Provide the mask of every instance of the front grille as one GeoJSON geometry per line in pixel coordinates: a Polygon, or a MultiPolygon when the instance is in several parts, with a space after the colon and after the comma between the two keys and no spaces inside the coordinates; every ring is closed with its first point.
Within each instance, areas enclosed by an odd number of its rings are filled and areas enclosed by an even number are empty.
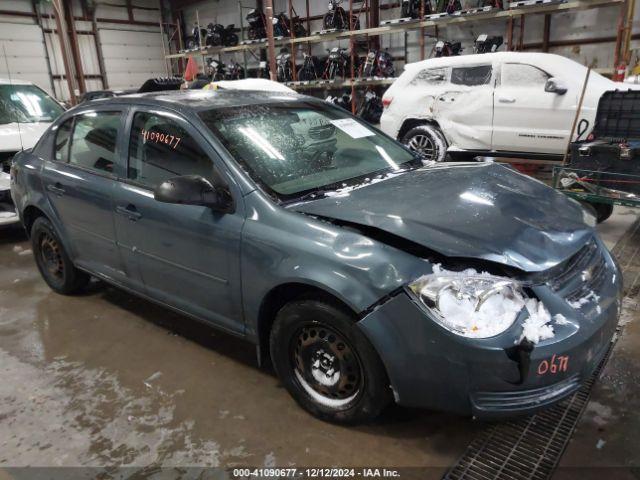
{"type": "Polygon", "coordinates": [[[570,393],[578,388],[580,384],[580,379],[579,374],[575,374],[570,377],[562,381],[549,386],[541,387],[533,389],[519,391],[499,392],[477,392],[472,395],[472,401],[476,407],[482,410],[498,412],[501,411],[515,411],[538,406],[542,406],[570,393]]]}
{"type": "Polygon", "coordinates": [[[592,240],[570,259],[563,267],[562,271],[547,283],[553,291],[561,293],[564,298],[570,302],[575,302],[590,295],[592,292],[597,291],[604,281],[606,276],[606,260],[600,248],[594,239],[592,240]]]}

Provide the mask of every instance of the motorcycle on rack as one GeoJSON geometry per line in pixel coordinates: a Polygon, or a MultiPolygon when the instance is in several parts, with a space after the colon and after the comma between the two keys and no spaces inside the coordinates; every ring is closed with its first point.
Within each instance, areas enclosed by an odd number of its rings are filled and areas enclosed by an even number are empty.
{"type": "Polygon", "coordinates": [[[436,13],[446,13],[450,14],[462,10],[462,5],[460,0],[437,0],[436,9],[436,13]]]}
{"type": "Polygon", "coordinates": [[[462,42],[451,42],[439,40],[436,44],[434,48],[434,57],[443,57],[456,56],[460,55],[463,49],[461,43],[462,42]]]}
{"type": "Polygon", "coordinates": [[[207,74],[211,79],[213,81],[217,81],[226,80],[227,74],[224,64],[210,57],[207,61],[207,74]]]}
{"type": "Polygon", "coordinates": [[[342,95],[336,96],[329,96],[324,100],[327,102],[337,106],[351,112],[351,105],[352,99],[351,94],[347,93],[343,93],[342,95]]]}
{"type": "Polygon", "coordinates": [[[389,53],[385,51],[380,51],[370,50],[367,55],[364,62],[359,66],[358,75],[361,78],[376,77],[392,77],[395,75],[395,71],[393,63],[393,59],[389,53]]]}
{"type": "Polygon", "coordinates": [[[503,0],[479,0],[478,3],[478,7],[486,7],[490,6],[498,9],[502,9],[504,8],[503,4],[503,0]]]}
{"type": "Polygon", "coordinates": [[[237,80],[245,78],[245,72],[243,67],[236,61],[233,61],[226,64],[226,73],[225,78],[228,80],[237,80]]]}
{"type": "Polygon", "coordinates": [[[362,102],[357,110],[357,115],[364,120],[370,123],[375,124],[379,123],[383,110],[382,98],[373,91],[369,89],[365,94],[362,102]]]}
{"type": "Polygon", "coordinates": [[[324,79],[333,80],[340,76],[344,80],[347,76],[349,60],[349,57],[346,49],[337,47],[335,47],[330,50],[328,50],[329,54],[322,77],[324,79]]]}
{"type": "Polygon", "coordinates": [[[297,79],[301,81],[313,81],[319,78],[318,72],[321,70],[318,67],[319,61],[316,57],[305,52],[304,57],[303,64],[297,73],[297,79]]]}
{"type": "Polygon", "coordinates": [[[433,13],[431,2],[431,0],[402,0],[401,11],[401,18],[411,18],[416,19],[420,17],[422,7],[422,3],[424,3],[424,15],[429,15],[433,13]]]}
{"type": "Polygon", "coordinates": [[[235,25],[231,24],[226,27],[220,24],[209,23],[207,27],[207,33],[205,42],[207,46],[234,46],[238,44],[239,39],[237,35],[234,31],[235,29],[235,25]]]}
{"type": "Polygon", "coordinates": [[[502,36],[489,36],[486,34],[482,34],[475,40],[474,45],[474,53],[480,54],[485,53],[491,53],[497,51],[504,41],[502,36]]]}
{"type": "Polygon", "coordinates": [[[206,29],[200,28],[197,24],[193,27],[191,36],[185,37],[185,46],[186,50],[192,50],[199,49],[205,43],[203,42],[201,46],[201,39],[206,39],[208,33],[206,29]]]}
{"type": "Polygon", "coordinates": [[[260,61],[259,64],[258,68],[256,72],[256,78],[259,78],[270,79],[269,66],[267,61],[260,61]]]}
{"type": "Polygon", "coordinates": [[[325,15],[323,19],[323,30],[350,30],[352,25],[354,30],[360,30],[360,23],[357,15],[349,15],[341,5],[343,0],[329,0],[328,9],[329,10],[325,15]]]}
{"type": "Polygon", "coordinates": [[[272,21],[273,23],[273,31],[274,37],[290,37],[290,24],[289,20],[287,16],[283,11],[273,17],[272,21]]]}
{"type": "Polygon", "coordinates": [[[259,11],[256,9],[252,9],[245,17],[248,23],[248,35],[249,39],[253,40],[257,40],[266,38],[266,18],[263,12],[259,11]]]}
{"type": "Polygon", "coordinates": [[[293,72],[291,63],[292,59],[291,54],[287,48],[283,48],[280,52],[276,57],[277,73],[277,80],[280,82],[289,82],[293,80],[293,72]]]}

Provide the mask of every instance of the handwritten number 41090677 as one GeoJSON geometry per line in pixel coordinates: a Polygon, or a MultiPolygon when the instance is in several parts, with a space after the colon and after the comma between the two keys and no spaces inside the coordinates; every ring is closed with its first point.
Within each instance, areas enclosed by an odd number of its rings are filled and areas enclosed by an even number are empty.
{"type": "Polygon", "coordinates": [[[176,149],[181,141],[181,137],[179,137],[172,135],[166,134],[159,132],[150,132],[142,129],[141,134],[145,142],[152,141],[156,143],[162,143],[168,145],[174,149],[176,149]]]}

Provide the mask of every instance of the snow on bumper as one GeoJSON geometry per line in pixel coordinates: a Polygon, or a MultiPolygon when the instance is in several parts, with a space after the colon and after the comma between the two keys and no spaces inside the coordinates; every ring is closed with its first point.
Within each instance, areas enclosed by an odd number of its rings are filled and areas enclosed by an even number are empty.
{"type": "Polygon", "coordinates": [[[404,293],[399,294],[362,319],[358,324],[375,347],[385,365],[397,402],[407,406],[429,408],[473,415],[480,418],[492,418],[530,413],[559,401],[577,389],[596,367],[606,352],[614,333],[618,321],[622,276],[608,253],[606,253],[606,280],[597,291],[598,301],[575,310],[561,295],[546,286],[533,287],[534,292],[554,314],[561,314],[564,321],[554,324],[555,336],[536,345],[529,343],[518,343],[526,316],[523,312],[510,329],[495,337],[484,339],[465,338],[445,330],[429,317],[425,310],[404,293]]]}

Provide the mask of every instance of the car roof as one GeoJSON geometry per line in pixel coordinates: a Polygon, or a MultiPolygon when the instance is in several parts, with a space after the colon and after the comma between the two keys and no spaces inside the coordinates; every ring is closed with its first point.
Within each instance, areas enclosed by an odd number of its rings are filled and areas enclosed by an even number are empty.
{"type": "Polygon", "coordinates": [[[466,65],[477,65],[480,63],[488,63],[496,61],[503,62],[526,62],[534,64],[544,64],[586,71],[586,67],[566,57],[554,54],[535,52],[496,52],[492,53],[475,54],[433,58],[405,65],[405,70],[412,70],[429,67],[433,68],[442,67],[466,65]]]}
{"type": "Polygon", "coordinates": [[[12,85],[10,84],[17,85],[34,85],[34,83],[26,80],[13,79],[9,80],[10,79],[0,77],[0,85],[12,85]]]}
{"type": "Polygon", "coordinates": [[[220,90],[178,90],[132,94],[102,99],[93,100],[82,105],[95,105],[116,104],[158,106],[185,111],[199,111],[231,107],[237,107],[273,103],[279,103],[285,100],[311,99],[312,98],[293,93],[218,89],[220,90]]]}

